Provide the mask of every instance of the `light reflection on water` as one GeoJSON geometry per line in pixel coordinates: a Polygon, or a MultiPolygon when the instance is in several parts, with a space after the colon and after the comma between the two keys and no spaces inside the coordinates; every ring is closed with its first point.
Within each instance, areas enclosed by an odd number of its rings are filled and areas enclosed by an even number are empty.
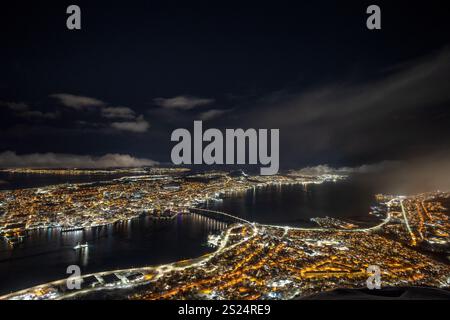
{"type": "Polygon", "coordinates": [[[196,257],[214,250],[206,245],[207,237],[210,233],[226,228],[226,224],[197,214],[179,215],[173,220],[155,220],[149,217],[143,217],[111,225],[61,233],[59,229],[42,229],[31,232],[24,242],[12,249],[6,242],[0,242],[0,294],[42,283],[67,277],[66,268],[70,265],[79,265],[84,273],[166,263],[196,257]],[[87,242],[90,246],[86,249],[73,250],[78,243],[83,244],[87,242]]]}
{"type": "Polygon", "coordinates": [[[246,192],[234,194],[230,197],[225,197],[221,202],[208,202],[207,208],[214,210],[226,212],[250,221],[269,224],[297,226],[311,226],[310,218],[330,216],[328,217],[345,218],[367,222],[378,220],[368,215],[370,207],[375,201],[374,192],[369,186],[350,180],[336,182],[328,182],[321,184],[269,185],[250,189],[246,192]]]}

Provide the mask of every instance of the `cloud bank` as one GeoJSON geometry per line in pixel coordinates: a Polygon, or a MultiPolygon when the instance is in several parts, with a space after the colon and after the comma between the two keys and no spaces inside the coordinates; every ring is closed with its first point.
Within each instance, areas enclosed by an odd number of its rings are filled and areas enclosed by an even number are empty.
{"type": "Polygon", "coordinates": [[[59,102],[65,106],[72,108],[76,110],[81,110],[87,107],[98,106],[102,106],[106,104],[102,101],[95,98],[64,93],[57,93],[48,95],[52,98],[59,100],[59,102]]]}
{"type": "Polygon", "coordinates": [[[143,115],[141,115],[135,119],[137,120],[135,121],[115,122],[112,123],[111,126],[112,127],[119,130],[128,131],[139,133],[141,133],[147,131],[150,126],[148,122],[144,119],[143,115]]]}
{"type": "Polygon", "coordinates": [[[199,118],[202,120],[211,120],[220,117],[230,111],[231,110],[214,109],[213,109],[200,113],[199,118]]]}
{"type": "Polygon", "coordinates": [[[102,116],[106,118],[116,118],[129,119],[133,119],[135,116],[135,112],[131,109],[127,107],[107,107],[102,109],[102,116]]]}
{"type": "MultiPolygon", "coordinates": [[[[94,122],[82,120],[78,120],[77,123],[83,125],[90,125],[94,127],[104,128],[105,126],[121,131],[126,131],[136,133],[146,132],[150,126],[149,122],[144,119],[143,115],[136,116],[135,111],[130,108],[121,106],[116,107],[110,106],[105,102],[95,98],[64,93],[60,93],[56,94],[51,94],[50,97],[55,98],[63,105],[71,108],[77,111],[82,111],[94,106],[99,110],[101,118],[114,122],[111,122],[101,125],[101,122],[96,121],[94,122]]],[[[42,114],[42,117],[50,118],[51,114],[42,114]]]]}
{"type": "Polygon", "coordinates": [[[163,108],[172,109],[189,110],[199,106],[203,106],[208,105],[214,102],[214,99],[202,98],[187,96],[179,96],[171,98],[156,98],[153,100],[155,104],[163,108]]]}
{"type": "Polygon", "coordinates": [[[383,161],[383,162],[371,164],[365,164],[360,166],[352,167],[339,167],[335,168],[326,164],[306,167],[295,171],[301,175],[308,175],[315,176],[325,174],[341,174],[346,175],[358,173],[373,173],[380,172],[385,170],[397,168],[401,166],[402,162],[398,161],[383,161]]]}
{"type": "Polygon", "coordinates": [[[351,177],[364,185],[370,186],[374,194],[378,193],[395,194],[414,194],[438,190],[445,191],[450,191],[450,151],[443,150],[435,153],[423,155],[408,159],[408,161],[384,161],[377,163],[351,167],[333,167],[326,164],[322,165],[306,167],[296,172],[302,175],[341,174],[353,176],[351,177]]]}
{"type": "Polygon", "coordinates": [[[5,168],[14,168],[18,167],[27,168],[104,168],[127,167],[133,167],[152,166],[158,164],[158,162],[150,159],[140,158],[136,158],[127,154],[108,154],[98,157],[87,155],[61,154],[55,153],[38,153],[19,155],[12,151],[6,151],[1,153],[0,154],[0,167],[5,168]]]}

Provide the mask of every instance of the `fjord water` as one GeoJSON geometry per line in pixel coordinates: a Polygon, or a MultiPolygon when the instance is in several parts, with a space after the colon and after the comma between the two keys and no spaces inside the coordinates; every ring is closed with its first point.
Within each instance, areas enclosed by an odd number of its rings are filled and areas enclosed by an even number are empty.
{"type": "Polygon", "coordinates": [[[208,234],[224,228],[226,224],[198,215],[179,215],[175,219],[167,220],[156,220],[146,216],[119,223],[112,225],[70,232],[61,233],[59,229],[40,230],[31,232],[24,242],[12,248],[4,241],[0,241],[0,294],[3,294],[47,282],[67,278],[66,270],[69,265],[79,265],[83,274],[103,271],[162,264],[195,257],[215,250],[206,245],[208,234]],[[88,249],[74,250],[74,246],[78,243],[88,242],[88,249]]]}
{"type": "Polygon", "coordinates": [[[323,217],[343,218],[361,223],[371,223],[377,219],[368,215],[371,206],[375,200],[373,187],[354,179],[349,179],[336,182],[326,182],[322,184],[296,185],[269,185],[264,187],[251,189],[244,193],[235,194],[226,197],[221,201],[214,201],[208,202],[207,207],[212,210],[223,211],[238,216],[247,220],[267,224],[297,226],[306,227],[312,225],[310,218],[323,217]]]}
{"type": "MultiPolygon", "coordinates": [[[[206,245],[208,234],[224,228],[224,224],[208,218],[196,215],[180,215],[172,220],[154,220],[147,216],[105,227],[73,232],[63,233],[56,229],[31,232],[22,244],[12,248],[4,241],[0,241],[0,294],[6,293],[39,284],[68,277],[65,269],[70,265],[80,265],[83,274],[101,271],[168,263],[184,259],[193,258],[214,250],[206,245]],[[84,243],[89,242],[89,248],[84,251],[72,249],[79,242],[84,243]]],[[[248,190],[247,192],[230,195],[219,201],[209,201],[205,206],[211,209],[226,212],[253,221],[280,225],[311,226],[310,218],[327,216],[371,223],[368,213],[374,198],[374,190],[353,180],[336,181],[317,185],[291,185],[281,186],[275,185],[248,190]]]]}

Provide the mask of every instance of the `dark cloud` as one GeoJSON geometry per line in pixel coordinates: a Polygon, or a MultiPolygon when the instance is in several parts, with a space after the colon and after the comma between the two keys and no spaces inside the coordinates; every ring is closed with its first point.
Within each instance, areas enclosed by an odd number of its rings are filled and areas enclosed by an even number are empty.
{"type": "Polygon", "coordinates": [[[377,155],[372,161],[388,160],[409,152],[414,152],[414,148],[436,148],[441,145],[443,139],[450,140],[450,130],[443,123],[448,122],[450,95],[450,48],[445,48],[436,53],[392,69],[388,72],[378,74],[376,80],[368,81],[339,81],[323,86],[310,88],[299,93],[280,91],[261,98],[250,107],[241,107],[231,116],[229,126],[237,125],[261,128],[279,128],[282,142],[282,150],[288,150],[280,159],[281,164],[302,163],[299,161],[322,163],[337,161],[344,163],[350,159],[355,163],[365,163],[370,156],[377,155]]]}
{"type": "Polygon", "coordinates": [[[54,112],[45,112],[38,110],[31,110],[31,108],[28,104],[21,102],[0,102],[0,105],[5,106],[14,112],[16,116],[28,119],[36,119],[40,120],[51,119],[55,119],[59,117],[60,113],[56,111],[54,112]]]}
{"type": "Polygon", "coordinates": [[[271,119],[271,121],[281,126],[300,126],[327,120],[344,121],[348,119],[359,121],[371,121],[397,110],[405,110],[417,107],[430,106],[450,101],[450,50],[446,48],[440,52],[404,66],[393,73],[387,75],[378,80],[361,84],[338,82],[299,94],[288,94],[278,93],[264,99],[260,102],[268,101],[269,107],[264,114],[260,112],[259,120],[271,119]]]}
{"type": "Polygon", "coordinates": [[[25,111],[29,109],[29,106],[26,104],[22,102],[14,102],[4,101],[0,101],[0,106],[4,106],[14,111],[18,112],[25,111]]]}
{"type": "Polygon", "coordinates": [[[150,126],[147,120],[144,119],[143,115],[136,116],[135,111],[130,108],[122,106],[114,107],[98,99],[90,97],[80,96],[64,93],[59,94],[51,94],[50,97],[55,98],[63,105],[74,109],[76,113],[72,113],[62,110],[58,110],[54,112],[36,110],[32,110],[27,104],[15,102],[0,102],[0,104],[14,111],[16,116],[32,120],[54,120],[61,117],[62,129],[73,131],[77,128],[83,130],[86,128],[102,130],[106,132],[111,128],[117,131],[124,131],[138,133],[146,132],[150,126]],[[80,112],[95,106],[94,112],[80,112]]]}
{"type": "Polygon", "coordinates": [[[55,119],[59,117],[61,113],[57,112],[45,112],[39,111],[33,110],[35,111],[25,111],[18,114],[19,116],[27,118],[44,119],[55,119]]]}

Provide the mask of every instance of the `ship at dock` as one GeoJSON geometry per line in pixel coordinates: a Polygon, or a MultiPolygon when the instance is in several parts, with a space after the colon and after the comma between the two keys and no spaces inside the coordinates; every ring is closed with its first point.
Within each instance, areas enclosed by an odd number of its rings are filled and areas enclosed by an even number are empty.
{"type": "Polygon", "coordinates": [[[69,232],[80,231],[84,229],[84,228],[80,226],[81,227],[64,227],[61,229],[61,233],[69,232]]]}

